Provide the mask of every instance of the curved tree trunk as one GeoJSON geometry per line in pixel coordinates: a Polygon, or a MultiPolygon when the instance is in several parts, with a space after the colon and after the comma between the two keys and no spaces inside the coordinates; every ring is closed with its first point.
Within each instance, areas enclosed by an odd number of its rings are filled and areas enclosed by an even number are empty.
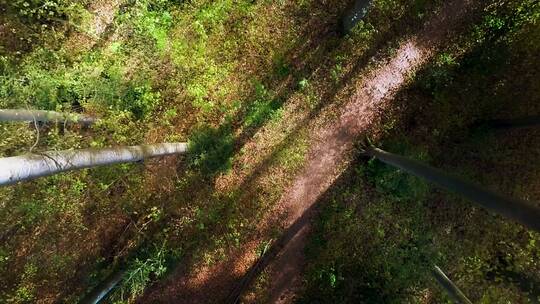
{"type": "Polygon", "coordinates": [[[23,181],[67,171],[113,164],[139,161],[148,158],[174,154],[181,154],[187,151],[187,143],[164,143],[162,144],[146,145],[98,149],[68,150],[60,151],[52,151],[39,154],[29,154],[20,156],[3,158],[0,159],[0,186],[12,184],[23,181]]]}
{"type": "Polygon", "coordinates": [[[536,231],[540,232],[540,208],[526,201],[507,197],[501,195],[482,188],[456,177],[449,175],[442,171],[417,161],[387,152],[377,148],[370,148],[365,151],[365,154],[374,157],[383,162],[401,169],[409,173],[427,180],[436,184],[445,189],[455,192],[487,209],[514,220],[536,231]]]}
{"type": "Polygon", "coordinates": [[[433,266],[432,273],[436,280],[447,293],[450,298],[457,304],[473,304],[464,294],[444,273],[438,266],[433,266]]]}
{"type": "Polygon", "coordinates": [[[89,125],[95,122],[97,119],[90,117],[78,114],[62,113],[52,111],[38,110],[7,109],[0,109],[0,121],[17,121],[30,122],[34,121],[43,122],[66,122],[77,123],[85,125],[89,125]]]}

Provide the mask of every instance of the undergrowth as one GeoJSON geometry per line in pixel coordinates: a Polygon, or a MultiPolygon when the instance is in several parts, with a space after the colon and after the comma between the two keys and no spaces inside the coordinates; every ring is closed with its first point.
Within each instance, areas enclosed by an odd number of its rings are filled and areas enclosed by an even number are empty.
{"type": "MultiPolygon", "coordinates": [[[[472,206],[456,195],[429,187],[426,183],[375,160],[359,160],[321,202],[321,213],[315,224],[315,231],[307,252],[309,261],[306,273],[306,288],[301,303],[450,303],[449,299],[429,275],[429,265],[438,264],[474,303],[536,302],[539,295],[534,286],[538,281],[538,234],[519,225],[472,206]]],[[[492,1],[476,18],[476,22],[463,34],[417,74],[412,84],[401,91],[395,101],[397,105],[388,116],[381,145],[383,149],[437,166],[502,193],[538,201],[538,185],[524,176],[537,176],[538,168],[527,164],[537,156],[536,129],[478,129],[479,123],[490,119],[526,117],[539,111],[536,94],[540,88],[536,80],[539,69],[533,62],[538,62],[538,19],[539,7],[534,1],[492,1]]]]}
{"type": "MultiPolygon", "coordinates": [[[[297,122],[335,101],[334,96],[367,60],[396,36],[417,28],[441,1],[376,0],[370,13],[347,37],[338,38],[331,28],[346,4],[341,1],[181,1],[147,0],[122,2],[107,33],[95,38],[87,1],[52,0],[0,2],[7,21],[20,31],[10,32],[11,40],[0,48],[0,107],[79,112],[101,118],[89,129],[66,125],[0,124],[0,155],[4,157],[30,152],[187,140],[191,149],[186,157],[90,169],[45,178],[0,189],[0,277],[0,303],[76,302],[121,264],[128,274],[109,300],[117,303],[134,302],[154,283],[169,274],[178,266],[210,265],[226,258],[231,249],[241,245],[277,200],[296,172],[302,168],[310,143],[310,130],[297,122]],[[31,45],[17,50],[13,41],[31,45]],[[75,51],[71,41],[82,44],[75,51]]],[[[478,283],[485,265],[494,265],[490,259],[503,259],[516,272],[538,264],[531,256],[537,249],[535,235],[527,235],[518,228],[490,219],[477,234],[465,234],[473,241],[491,228],[490,240],[500,240],[495,257],[468,243],[462,246],[460,258],[451,247],[467,227],[465,219],[486,220],[478,210],[469,210],[461,222],[452,208],[450,214],[463,228],[455,228],[449,220],[437,231],[431,216],[445,217],[432,205],[443,199],[423,182],[373,160],[364,165],[357,162],[328,198],[308,252],[307,291],[304,302],[400,302],[426,295],[426,265],[435,261],[449,267],[460,285],[478,283]],[[512,233],[523,237],[514,243],[512,233]]],[[[538,4],[531,0],[514,2],[494,1],[457,49],[443,53],[416,78],[412,86],[427,102],[432,128],[414,138],[387,134],[386,149],[435,164],[444,151],[451,151],[450,164],[457,162],[459,151],[450,146],[478,116],[497,113],[511,94],[504,87],[511,80],[501,77],[490,83],[491,76],[510,71],[519,76],[506,62],[516,49],[523,49],[524,67],[532,66],[538,49],[538,4]],[[463,92],[460,96],[472,102],[459,104],[454,92],[463,92]],[[457,115],[456,104],[463,106],[464,116],[457,115]]],[[[508,290],[492,283],[483,296],[466,289],[475,298],[487,302],[508,290]]],[[[499,277],[500,269],[493,267],[492,276],[499,277]]],[[[473,175],[475,166],[461,171],[473,175]]],[[[436,290],[432,299],[444,299],[436,290]]]]}

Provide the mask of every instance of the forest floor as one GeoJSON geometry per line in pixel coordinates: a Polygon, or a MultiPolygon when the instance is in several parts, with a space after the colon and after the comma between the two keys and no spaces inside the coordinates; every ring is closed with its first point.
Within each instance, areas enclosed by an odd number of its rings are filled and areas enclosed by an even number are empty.
{"type": "Polygon", "coordinates": [[[90,16],[88,23],[85,30],[76,29],[67,39],[64,44],[64,47],[73,55],[87,52],[98,43],[102,40],[107,40],[107,34],[113,25],[114,19],[117,12],[121,5],[121,0],[106,1],[100,0],[92,1],[88,8],[90,16]]]}
{"type": "Polygon", "coordinates": [[[394,55],[379,63],[356,84],[357,90],[348,103],[344,104],[336,120],[315,131],[315,140],[310,152],[307,165],[304,170],[295,180],[278,205],[278,210],[287,212],[287,216],[284,225],[286,233],[268,254],[277,254],[277,258],[270,266],[270,276],[271,288],[269,297],[270,303],[293,303],[296,293],[302,286],[301,274],[304,263],[304,253],[315,210],[315,205],[318,200],[338,178],[352,160],[351,152],[360,136],[367,136],[377,133],[369,129],[377,127],[377,117],[393,99],[394,95],[424,63],[430,60],[450,32],[451,34],[471,11],[473,0],[456,0],[446,2],[439,13],[430,20],[422,31],[401,43],[394,55]]]}
{"type": "Polygon", "coordinates": [[[437,263],[477,302],[494,303],[519,302],[524,297],[518,289],[497,276],[499,269],[512,269],[513,277],[539,269],[538,246],[540,239],[519,226],[479,209],[374,160],[359,160],[355,145],[366,137],[383,149],[423,161],[517,197],[532,199],[540,197],[535,184],[540,172],[534,161],[540,151],[537,130],[515,130],[478,136],[470,129],[483,120],[526,116],[538,112],[538,53],[540,7],[534,0],[451,0],[374,0],[368,14],[348,36],[338,34],[338,18],[346,10],[347,0],[232,1],[228,0],[168,1],[159,0],[115,1],[94,0],[58,20],[43,24],[37,19],[20,18],[18,9],[0,17],[0,33],[5,35],[0,46],[0,107],[10,108],[25,106],[40,109],[82,112],[100,117],[100,123],[89,129],[44,125],[38,141],[35,129],[25,124],[0,124],[0,156],[20,155],[37,142],[36,151],[188,141],[190,153],[137,163],[77,171],[1,188],[0,229],[0,289],[0,303],[75,303],[118,270],[127,273],[106,303],[260,303],[269,302],[330,303],[443,302],[446,296],[433,284],[426,266],[437,263]]]}
{"type": "Polygon", "coordinates": [[[186,275],[183,271],[167,279],[167,294],[163,294],[163,286],[157,285],[148,292],[150,298],[143,298],[142,302],[153,302],[152,294],[157,296],[162,303],[182,299],[182,303],[221,302],[231,303],[244,302],[259,303],[263,297],[269,303],[293,303],[298,290],[302,288],[302,271],[305,264],[304,252],[313,219],[317,211],[316,202],[340,176],[352,161],[355,143],[363,136],[377,136],[380,117],[400,87],[406,84],[419,68],[433,57],[448,36],[458,30],[459,26],[472,11],[474,2],[470,0],[456,0],[445,3],[438,13],[427,22],[422,30],[401,42],[391,56],[377,60],[351,84],[352,94],[329,119],[317,125],[310,135],[310,147],[305,165],[271,212],[269,212],[259,225],[257,237],[239,248],[225,260],[209,267],[204,267],[186,275]],[[244,295],[267,266],[269,268],[266,280],[271,283],[263,293],[244,295]],[[283,232],[272,244],[268,244],[263,255],[259,256],[255,249],[262,239],[268,238],[271,232],[277,225],[283,232]],[[240,280],[233,280],[230,272],[242,275],[240,280]],[[197,290],[187,295],[182,290],[197,290]]]}

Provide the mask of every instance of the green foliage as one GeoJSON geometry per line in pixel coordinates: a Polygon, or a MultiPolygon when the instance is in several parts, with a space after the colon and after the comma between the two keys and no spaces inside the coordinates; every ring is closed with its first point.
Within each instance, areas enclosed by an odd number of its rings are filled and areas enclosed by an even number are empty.
{"type": "Polygon", "coordinates": [[[10,69],[11,69],[11,65],[7,56],[0,56],[0,76],[7,74],[10,69]]]}
{"type": "Polygon", "coordinates": [[[315,234],[307,250],[308,258],[312,258],[307,271],[307,288],[300,303],[406,303],[418,295],[420,288],[428,278],[429,266],[436,258],[432,244],[432,234],[427,230],[426,221],[427,215],[422,204],[415,202],[406,203],[395,200],[393,193],[367,198],[364,190],[367,186],[363,181],[363,166],[357,166],[356,172],[349,172],[344,179],[346,183],[339,183],[331,190],[329,195],[321,205],[322,209],[320,216],[315,225],[315,234]]]}
{"type": "Polygon", "coordinates": [[[31,303],[35,300],[35,296],[33,291],[30,287],[22,286],[18,288],[13,296],[7,300],[7,303],[14,303],[18,304],[31,303]]]}
{"type": "Polygon", "coordinates": [[[247,127],[258,127],[260,126],[271,118],[281,106],[283,104],[279,100],[272,97],[272,95],[264,85],[256,81],[255,86],[255,101],[248,106],[247,112],[244,118],[244,125],[247,127]]]}
{"type": "Polygon", "coordinates": [[[278,77],[283,78],[287,76],[291,73],[291,68],[286,60],[286,58],[282,56],[277,56],[274,60],[274,67],[275,71],[274,72],[278,77]]]}
{"type": "Polygon", "coordinates": [[[37,266],[31,263],[27,263],[24,268],[24,272],[22,276],[22,279],[18,287],[15,291],[13,295],[7,299],[7,303],[21,304],[32,303],[36,300],[35,291],[35,287],[33,284],[29,284],[29,281],[36,275],[38,270],[37,266]]]}
{"type": "Polygon", "coordinates": [[[120,292],[115,294],[119,296],[121,302],[122,301],[130,300],[133,301],[138,296],[142,294],[147,286],[150,282],[163,276],[167,270],[166,263],[167,250],[166,250],[164,245],[160,247],[157,247],[151,250],[147,254],[148,256],[144,258],[136,258],[128,267],[120,286],[120,292]]]}
{"type": "Polygon", "coordinates": [[[129,25],[133,28],[137,40],[143,40],[147,42],[149,38],[155,42],[155,48],[160,52],[164,52],[168,45],[169,39],[168,35],[173,23],[173,19],[167,8],[170,4],[167,4],[167,1],[139,1],[134,9],[126,11],[120,14],[118,21],[129,25]]]}
{"type": "MultiPolygon", "coordinates": [[[[86,175],[85,171],[80,172],[53,176],[41,179],[36,182],[37,185],[17,185],[18,193],[14,198],[19,202],[11,211],[18,218],[17,223],[23,230],[32,227],[37,224],[42,224],[47,223],[60,216],[69,221],[74,227],[81,228],[82,224],[80,214],[81,203],[84,198],[86,185],[83,180],[86,175]],[[35,186],[41,186],[44,190],[41,192],[33,190],[35,186]]],[[[6,214],[2,213],[3,217],[6,214]]]]}
{"type": "MultiPolygon", "coordinates": [[[[376,189],[380,192],[397,201],[414,201],[422,198],[428,192],[429,188],[426,182],[407,173],[393,167],[385,164],[375,159],[371,159],[364,170],[367,179],[374,183],[376,189]]],[[[388,150],[401,155],[405,155],[421,161],[426,161],[426,154],[414,151],[411,146],[402,143],[398,144],[391,143],[386,145],[388,150]]]]}
{"type": "Polygon", "coordinates": [[[146,118],[160,101],[160,92],[153,92],[149,85],[145,85],[143,86],[129,86],[117,103],[117,108],[120,110],[126,110],[132,113],[136,118],[141,119],[146,118]]]}
{"type": "Polygon", "coordinates": [[[343,68],[342,63],[345,58],[342,56],[340,55],[335,58],[336,62],[332,70],[331,71],[331,76],[334,81],[334,82],[338,83],[340,80],[342,76],[343,72],[343,68]]]}
{"type": "Polygon", "coordinates": [[[437,59],[434,64],[430,65],[425,75],[420,81],[424,88],[429,91],[436,95],[450,84],[456,76],[457,72],[455,70],[459,67],[454,57],[450,54],[446,53],[443,53],[438,55],[437,59]]]}
{"type": "Polygon", "coordinates": [[[17,15],[29,23],[43,23],[43,24],[55,22],[59,20],[66,19],[81,12],[84,6],[89,1],[85,0],[82,1],[66,0],[1,0],[0,4],[7,4],[9,8],[16,12],[17,15]]]}
{"type": "Polygon", "coordinates": [[[85,57],[83,62],[75,66],[69,66],[63,56],[46,49],[37,49],[25,62],[18,71],[0,77],[3,87],[0,91],[0,105],[7,107],[20,107],[20,102],[25,101],[30,108],[61,111],[68,110],[73,106],[90,104],[95,108],[104,111],[108,109],[131,112],[136,119],[144,120],[161,101],[160,93],[153,90],[150,83],[143,74],[134,79],[125,79],[122,53],[112,60],[99,53],[90,53],[85,57]]]}
{"type": "Polygon", "coordinates": [[[234,34],[222,36],[230,29],[226,22],[231,16],[231,12],[236,11],[248,10],[255,4],[250,1],[240,1],[220,0],[198,5],[190,3],[186,5],[186,13],[176,19],[175,30],[171,30],[170,37],[170,56],[175,65],[179,69],[181,78],[174,81],[184,84],[191,105],[205,114],[210,114],[227,106],[223,104],[223,99],[231,90],[226,81],[234,67],[230,62],[223,62],[223,58],[231,55],[239,49],[239,42],[234,34]]]}
{"type": "Polygon", "coordinates": [[[512,41],[520,32],[527,30],[531,26],[535,26],[540,19],[540,4],[536,1],[532,0],[516,1],[497,0],[493,5],[489,6],[485,9],[486,13],[481,23],[474,27],[473,35],[476,42],[494,41],[501,40],[512,41]]]}
{"type": "Polygon", "coordinates": [[[24,123],[18,123],[14,124],[0,124],[0,156],[4,157],[16,155],[27,151],[35,142],[36,136],[36,132],[30,128],[27,127],[28,125],[24,123]]]}
{"type": "Polygon", "coordinates": [[[212,175],[216,173],[228,170],[231,166],[234,146],[234,139],[229,125],[226,124],[218,128],[206,126],[201,127],[193,132],[189,141],[189,162],[191,166],[206,175],[212,175]]]}
{"type": "Polygon", "coordinates": [[[55,75],[49,71],[45,71],[51,64],[60,63],[57,54],[45,49],[41,49],[28,59],[28,64],[24,64],[19,68],[20,73],[14,72],[2,75],[0,79],[3,88],[0,92],[0,102],[3,106],[12,107],[22,102],[24,103],[33,104],[42,109],[55,109],[57,105],[63,97],[60,90],[64,82],[62,77],[55,75]]]}

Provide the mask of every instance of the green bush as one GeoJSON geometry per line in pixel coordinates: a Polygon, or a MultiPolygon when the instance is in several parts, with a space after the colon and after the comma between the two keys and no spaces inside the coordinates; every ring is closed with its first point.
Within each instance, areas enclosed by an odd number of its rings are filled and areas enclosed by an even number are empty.
{"type": "Polygon", "coordinates": [[[426,227],[427,217],[424,207],[420,204],[409,205],[385,196],[366,196],[365,187],[362,174],[355,173],[366,169],[358,166],[355,172],[349,172],[345,183],[338,183],[331,189],[329,197],[322,202],[320,215],[314,226],[314,234],[307,250],[308,264],[306,275],[306,289],[299,303],[407,303],[418,295],[429,274],[428,267],[435,258],[432,243],[432,235],[426,227]]]}
{"type": "Polygon", "coordinates": [[[136,258],[128,267],[120,287],[120,292],[116,294],[120,298],[120,302],[130,299],[132,301],[138,296],[143,293],[145,289],[150,282],[164,275],[167,270],[166,263],[166,258],[167,252],[164,245],[161,247],[157,247],[144,254],[147,257],[140,258],[136,258]]]}
{"type": "Polygon", "coordinates": [[[87,3],[88,1],[84,0],[80,1],[70,0],[2,0],[0,3],[6,5],[23,20],[29,23],[42,23],[42,24],[55,22],[61,20],[69,19],[69,17],[81,11],[87,3]]]}
{"type": "Polygon", "coordinates": [[[118,22],[123,24],[125,28],[122,30],[128,30],[131,36],[134,32],[135,35],[130,39],[139,43],[148,44],[149,39],[153,40],[155,43],[154,47],[161,52],[165,51],[169,40],[169,31],[173,24],[173,19],[171,14],[166,8],[172,4],[168,1],[159,1],[137,1],[135,6],[131,9],[121,12],[118,17],[118,22]]]}
{"type": "Polygon", "coordinates": [[[131,112],[137,119],[142,119],[148,116],[154,108],[160,101],[161,97],[159,92],[154,92],[149,85],[145,85],[141,86],[128,86],[127,90],[123,94],[123,96],[118,99],[117,105],[117,109],[131,112]]]}
{"type": "Polygon", "coordinates": [[[256,100],[248,106],[247,112],[244,119],[244,125],[247,127],[258,127],[271,118],[277,110],[281,107],[282,103],[280,100],[273,98],[271,92],[262,84],[257,82],[255,85],[255,92],[256,100]]]}
{"type": "MultiPolygon", "coordinates": [[[[381,162],[376,159],[371,159],[365,168],[359,169],[364,172],[368,180],[372,182],[379,193],[384,194],[397,201],[412,201],[417,200],[425,195],[428,191],[429,187],[427,183],[407,173],[381,162]]],[[[388,150],[401,155],[405,155],[420,160],[426,160],[425,154],[415,151],[409,145],[400,143],[401,144],[386,144],[388,150]]]]}
{"type": "Polygon", "coordinates": [[[124,57],[119,51],[114,58],[109,58],[100,53],[89,53],[78,65],[70,66],[66,58],[59,54],[43,48],[35,51],[29,55],[16,71],[9,69],[2,76],[0,73],[0,106],[5,107],[20,108],[28,107],[45,110],[69,110],[74,105],[90,105],[96,110],[105,112],[111,110],[132,112],[134,118],[142,120],[148,117],[161,100],[161,95],[152,88],[148,74],[142,71],[132,78],[126,79],[124,66],[122,64],[124,57]]]}
{"type": "Polygon", "coordinates": [[[230,125],[226,124],[218,128],[206,126],[200,128],[194,131],[189,141],[189,162],[192,167],[196,168],[206,175],[210,175],[230,169],[232,162],[232,158],[234,150],[234,139],[230,125]]]}

